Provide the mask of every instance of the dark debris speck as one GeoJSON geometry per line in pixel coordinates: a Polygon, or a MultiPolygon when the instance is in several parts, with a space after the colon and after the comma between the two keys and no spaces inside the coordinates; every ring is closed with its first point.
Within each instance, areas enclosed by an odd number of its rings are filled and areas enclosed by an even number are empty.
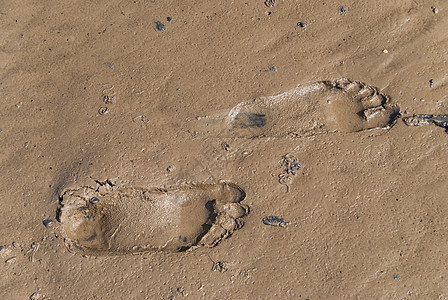
{"type": "Polygon", "coordinates": [[[42,221],[43,225],[46,227],[52,227],[54,225],[54,221],[50,219],[46,219],[42,221]]]}
{"type": "Polygon", "coordinates": [[[155,23],[155,29],[160,32],[162,32],[166,30],[166,28],[165,24],[161,23],[163,22],[157,21],[155,23]]]}
{"type": "Polygon", "coordinates": [[[272,226],[285,227],[290,224],[288,223],[290,222],[286,222],[283,218],[275,216],[267,216],[262,219],[263,224],[272,226]]]}
{"type": "Polygon", "coordinates": [[[347,10],[346,9],[344,6],[340,6],[338,9],[339,14],[344,15],[346,15],[347,10]]]}
{"type": "Polygon", "coordinates": [[[302,22],[298,22],[297,25],[297,27],[302,28],[304,28],[308,25],[306,23],[302,22]]]}
{"type": "Polygon", "coordinates": [[[96,197],[93,197],[88,201],[92,204],[96,204],[100,202],[100,199],[96,197]]]}

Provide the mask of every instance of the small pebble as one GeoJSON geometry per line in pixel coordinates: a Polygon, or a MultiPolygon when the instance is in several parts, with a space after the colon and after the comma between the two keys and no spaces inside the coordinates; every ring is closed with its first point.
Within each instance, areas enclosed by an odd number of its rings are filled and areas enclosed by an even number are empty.
{"type": "Polygon", "coordinates": [[[221,146],[223,150],[228,151],[232,148],[231,147],[228,143],[222,142],[221,146]]]}
{"type": "Polygon", "coordinates": [[[347,12],[344,6],[340,6],[338,9],[339,14],[344,15],[342,16],[346,15],[346,11],[347,12]]]}
{"type": "Polygon", "coordinates": [[[167,17],[167,21],[170,22],[171,22],[172,18],[171,17],[167,17]]]}
{"type": "Polygon", "coordinates": [[[166,26],[162,23],[160,21],[156,21],[155,24],[155,29],[160,32],[162,32],[166,30],[166,26]]]}
{"type": "Polygon", "coordinates": [[[262,219],[263,224],[272,226],[285,227],[290,223],[288,222],[287,222],[282,218],[275,216],[267,216],[262,219]]]}
{"type": "Polygon", "coordinates": [[[88,201],[92,204],[96,204],[100,202],[100,199],[96,197],[93,197],[88,201]]]}
{"type": "Polygon", "coordinates": [[[438,13],[438,9],[436,7],[432,6],[431,9],[434,14],[437,14],[438,13]]]}
{"type": "Polygon", "coordinates": [[[400,280],[400,275],[398,274],[394,274],[393,277],[393,279],[398,280],[400,280]]]}
{"type": "Polygon", "coordinates": [[[306,23],[302,22],[298,22],[297,25],[297,27],[302,28],[304,28],[308,25],[306,23]]]}
{"type": "Polygon", "coordinates": [[[46,219],[42,221],[43,225],[46,227],[51,227],[55,224],[53,220],[49,219],[46,219]]]}
{"type": "Polygon", "coordinates": [[[429,87],[432,88],[433,86],[434,80],[432,79],[430,80],[429,81],[429,87]]]}

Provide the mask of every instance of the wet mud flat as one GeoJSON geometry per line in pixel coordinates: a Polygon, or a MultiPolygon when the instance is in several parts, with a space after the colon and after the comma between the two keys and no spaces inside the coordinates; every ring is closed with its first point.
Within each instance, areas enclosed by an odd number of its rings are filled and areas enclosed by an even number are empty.
{"type": "Polygon", "coordinates": [[[263,0],[237,3],[193,3],[122,1],[90,3],[83,10],[78,2],[55,3],[7,2],[0,3],[0,94],[0,143],[1,190],[0,253],[3,263],[0,297],[7,299],[126,298],[134,299],[327,298],[443,299],[447,297],[446,250],[446,155],[448,101],[446,92],[447,4],[440,2],[331,2],[313,3],[263,0]]]}

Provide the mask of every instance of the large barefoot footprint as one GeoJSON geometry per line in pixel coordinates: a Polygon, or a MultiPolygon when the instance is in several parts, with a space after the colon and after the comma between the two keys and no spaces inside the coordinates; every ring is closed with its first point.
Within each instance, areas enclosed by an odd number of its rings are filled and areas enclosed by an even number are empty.
{"type": "Polygon", "coordinates": [[[389,97],[383,94],[373,87],[357,81],[342,78],[334,81],[323,81],[301,85],[291,90],[275,96],[257,98],[250,102],[240,103],[229,111],[203,117],[199,117],[187,123],[189,130],[198,134],[205,134],[220,137],[245,137],[249,138],[262,136],[273,137],[279,137],[290,136],[297,137],[329,132],[354,132],[377,128],[389,128],[395,123],[399,113],[399,106],[390,104],[389,97]]]}
{"type": "Polygon", "coordinates": [[[110,185],[98,188],[84,187],[74,190],[67,190],[62,194],[59,211],[59,219],[62,224],[63,234],[69,244],[89,254],[110,253],[136,253],[154,250],[182,251],[199,246],[214,246],[244,225],[242,219],[248,212],[248,207],[238,203],[246,197],[244,191],[232,183],[219,183],[212,185],[205,184],[197,185],[188,185],[169,190],[152,190],[129,188],[116,188],[110,185]]]}

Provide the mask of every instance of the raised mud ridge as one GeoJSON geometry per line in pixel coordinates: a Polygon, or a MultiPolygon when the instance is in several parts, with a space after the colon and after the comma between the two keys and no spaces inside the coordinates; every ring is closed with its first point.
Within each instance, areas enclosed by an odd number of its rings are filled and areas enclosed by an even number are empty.
{"type": "Polygon", "coordinates": [[[68,245],[89,254],[135,253],[164,250],[169,251],[184,251],[194,247],[203,246],[213,247],[223,239],[228,237],[236,230],[243,226],[243,217],[248,214],[248,206],[238,203],[245,198],[245,192],[233,183],[223,183],[212,184],[187,185],[168,190],[156,189],[152,190],[132,188],[116,188],[111,185],[106,185],[99,188],[89,187],[81,187],[77,189],[65,191],[60,198],[60,206],[58,212],[58,218],[62,225],[63,234],[68,245]]]}
{"type": "Polygon", "coordinates": [[[252,101],[240,103],[229,111],[219,112],[190,121],[186,125],[191,132],[219,137],[283,137],[287,136],[296,137],[307,136],[329,132],[356,132],[376,128],[388,128],[394,125],[399,115],[399,107],[390,103],[389,97],[382,93],[376,88],[361,82],[341,78],[334,81],[323,81],[305,84],[275,96],[257,98],[252,101]]]}

